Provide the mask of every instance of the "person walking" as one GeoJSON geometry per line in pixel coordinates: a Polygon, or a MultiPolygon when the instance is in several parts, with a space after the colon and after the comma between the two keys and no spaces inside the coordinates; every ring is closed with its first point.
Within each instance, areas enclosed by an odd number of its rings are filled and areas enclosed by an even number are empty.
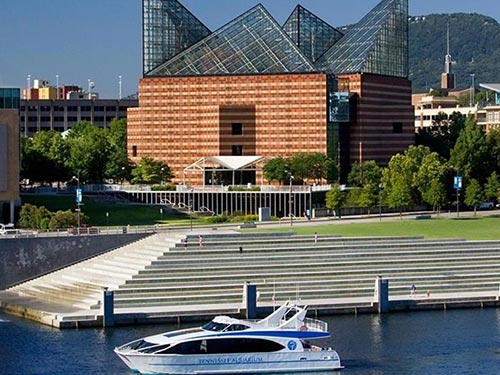
{"type": "Polygon", "coordinates": [[[411,289],[410,296],[412,297],[416,297],[416,289],[417,289],[415,284],[413,284],[411,285],[411,289]]]}
{"type": "Polygon", "coordinates": [[[318,241],[318,235],[316,231],[314,234],[314,241],[316,245],[318,241]]]}
{"type": "Polygon", "coordinates": [[[203,236],[201,235],[199,235],[199,246],[202,247],[203,247],[204,242],[203,241],[203,236]]]}

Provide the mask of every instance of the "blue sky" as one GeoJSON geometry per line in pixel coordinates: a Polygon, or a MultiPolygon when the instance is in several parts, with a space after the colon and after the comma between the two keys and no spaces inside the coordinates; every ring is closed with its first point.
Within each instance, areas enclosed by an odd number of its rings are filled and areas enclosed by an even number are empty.
{"type": "MultiPolygon", "coordinates": [[[[3,0],[0,10],[0,24],[3,32],[0,44],[0,86],[26,87],[28,74],[34,79],[46,79],[55,85],[58,74],[60,84],[78,84],[86,89],[88,78],[96,83],[95,90],[104,98],[118,97],[118,75],[122,76],[124,96],[136,92],[139,79],[142,73],[141,38],[141,0],[3,0]]],[[[379,0],[260,0],[263,4],[280,23],[284,22],[295,6],[299,3],[334,26],[339,26],[356,22],[376,5],[379,0]]],[[[184,5],[212,30],[216,29],[258,3],[258,0],[180,0],[184,5]]],[[[478,13],[488,15],[500,22],[500,0],[410,0],[410,15],[425,15],[433,13],[478,13]]]]}

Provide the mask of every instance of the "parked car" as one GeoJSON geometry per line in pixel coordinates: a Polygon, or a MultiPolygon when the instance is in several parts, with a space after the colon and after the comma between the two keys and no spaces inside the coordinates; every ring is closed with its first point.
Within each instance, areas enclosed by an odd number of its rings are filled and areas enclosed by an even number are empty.
{"type": "Polygon", "coordinates": [[[19,232],[19,230],[14,227],[14,224],[0,224],[0,235],[7,235],[18,234],[19,232]]]}
{"type": "Polygon", "coordinates": [[[479,205],[479,209],[493,209],[494,207],[494,203],[492,202],[483,202],[479,205]]]}

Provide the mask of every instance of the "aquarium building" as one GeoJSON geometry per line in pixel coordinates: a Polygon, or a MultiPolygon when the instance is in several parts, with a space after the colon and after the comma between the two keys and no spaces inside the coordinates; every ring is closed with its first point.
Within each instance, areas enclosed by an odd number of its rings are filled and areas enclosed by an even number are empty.
{"type": "MultiPolygon", "coordinates": [[[[344,180],[352,163],[373,160],[385,166],[393,155],[403,151],[414,142],[413,109],[411,103],[411,85],[408,79],[408,0],[383,0],[354,26],[340,30],[330,25],[300,5],[296,7],[284,24],[280,25],[262,5],[257,5],[213,32],[177,0],[143,0],[143,76],[139,84],[139,107],[128,109],[128,151],[130,158],[136,162],[145,156],[163,160],[175,171],[174,182],[191,184],[224,183],[227,179],[219,173],[217,182],[205,168],[191,168],[205,158],[218,157],[288,157],[300,152],[321,152],[332,158],[340,169],[340,178],[344,180]]],[[[249,168],[237,178],[237,184],[261,182],[260,170],[249,168]]]]}

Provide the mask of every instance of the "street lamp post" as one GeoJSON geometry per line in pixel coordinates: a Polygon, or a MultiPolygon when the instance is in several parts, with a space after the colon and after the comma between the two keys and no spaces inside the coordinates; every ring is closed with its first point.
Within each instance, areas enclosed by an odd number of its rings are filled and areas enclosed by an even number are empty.
{"type": "Polygon", "coordinates": [[[462,176],[459,175],[457,169],[457,173],[455,177],[454,178],[454,188],[456,189],[457,199],[457,219],[459,216],[459,201],[460,191],[462,188],[462,176]]]}
{"type": "Polygon", "coordinates": [[[289,211],[290,223],[291,227],[293,225],[292,206],[292,182],[294,178],[294,176],[290,174],[289,179],[289,211]]]}
{"type": "Polygon", "coordinates": [[[475,98],[475,75],[473,72],[471,75],[470,73],[471,79],[471,83],[470,100],[470,107],[472,107],[474,106],[475,98]]]}
{"type": "Polygon", "coordinates": [[[193,193],[194,189],[190,189],[189,207],[190,221],[190,229],[192,232],[193,228],[193,205],[194,201],[193,198],[193,193]]]}
{"type": "Polygon", "coordinates": [[[77,176],[73,176],[72,179],[77,181],[76,200],[77,210],[76,208],[77,214],[77,226],[78,226],[77,230],[77,234],[80,235],[81,219],[80,215],[81,211],[82,199],[82,191],[80,187],[80,184],[79,173],[77,178],[77,176]]]}

